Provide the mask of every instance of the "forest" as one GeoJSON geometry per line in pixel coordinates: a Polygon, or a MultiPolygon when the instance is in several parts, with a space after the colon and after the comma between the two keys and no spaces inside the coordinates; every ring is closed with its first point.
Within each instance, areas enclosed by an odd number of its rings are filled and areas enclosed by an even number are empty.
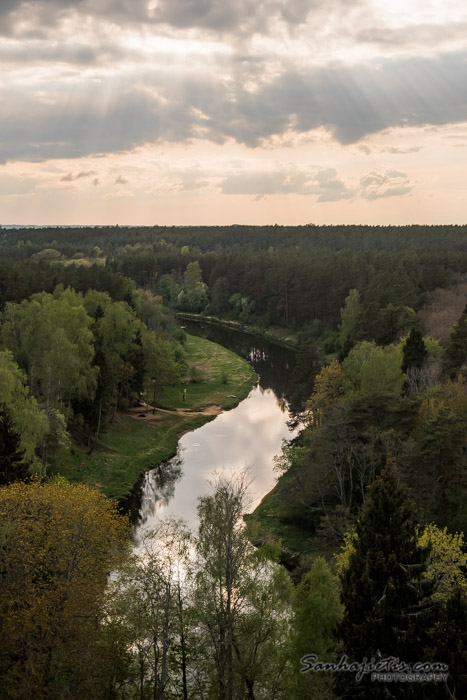
{"type": "Polygon", "coordinates": [[[128,698],[250,700],[300,700],[307,698],[463,698],[467,690],[467,552],[463,534],[467,526],[467,249],[466,226],[401,227],[313,226],[298,227],[133,227],[0,229],[0,689],[1,698],[128,698]],[[203,380],[191,362],[186,338],[176,314],[246,327],[258,333],[284,333],[296,349],[296,363],[287,391],[291,420],[301,431],[276,457],[277,486],[252,515],[244,519],[248,474],[216,478],[209,495],[199,499],[197,530],[173,518],[160,524],[137,548],[131,548],[128,518],[110,497],[64,467],[79,454],[103,455],[102,439],[121,413],[134,406],[168,405],[170,393],[203,380]],[[331,672],[313,666],[314,661],[337,664],[344,657],[355,665],[368,660],[384,674],[388,657],[403,661],[406,683],[371,679],[372,670],[331,672]]]}

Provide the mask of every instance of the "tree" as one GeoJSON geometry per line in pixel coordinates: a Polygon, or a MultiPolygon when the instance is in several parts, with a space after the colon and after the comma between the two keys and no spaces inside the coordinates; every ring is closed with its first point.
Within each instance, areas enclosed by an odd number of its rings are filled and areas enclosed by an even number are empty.
{"type": "Polygon", "coordinates": [[[444,525],[462,528],[465,521],[465,509],[462,502],[461,490],[465,483],[465,433],[467,426],[467,392],[463,381],[448,383],[446,390],[426,397],[420,405],[413,433],[418,445],[419,482],[428,494],[424,504],[429,517],[434,518],[444,525]]]}
{"type": "Polygon", "coordinates": [[[292,679],[292,698],[315,697],[322,699],[334,697],[332,691],[332,681],[329,677],[319,673],[300,674],[300,660],[308,654],[316,654],[320,661],[336,661],[337,643],[334,633],[337,625],[341,621],[343,609],[340,603],[336,583],[326,562],[322,557],[317,557],[295,590],[292,600],[292,606],[294,614],[291,627],[292,659],[294,673],[292,679]]]}
{"type": "Polygon", "coordinates": [[[378,315],[379,319],[378,329],[374,339],[381,345],[385,345],[393,342],[398,339],[410,329],[418,324],[418,318],[414,310],[408,306],[389,304],[380,310],[378,315]]]}
{"type": "Polygon", "coordinates": [[[320,368],[319,353],[315,343],[311,338],[300,345],[290,380],[290,387],[289,391],[291,410],[295,413],[302,411],[306,400],[308,399],[313,388],[315,378],[320,368]]]}
{"type": "Polygon", "coordinates": [[[181,308],[187,310],[195,312],[202,312],[206,306],[208,301],[207,294],[207,285],[203,283],[201,269],[198,261],[194,261],[187,264],[184,279],[184,290],[179,294],[178,301],[181,308]]]}
{"type": "Polygon", "coordinates": [[[36,455],[36,451],[48,429],[48,423],[45,413],[39,409],[36,399],[29,395],[29,390],[25,384],[25,379],[17,364],[13,360],[12,354],[7,351],[0,351],[0,414],[2,449],[0,453],[1,474],[0,482],[4,484],[40,470],[40,463],[36,455]]]}
{"type": "Polygon", "coordinates": [[[325,422],[344,394],[344,380],[342,368],[337,362],[332,362],[322,369],[315,379],[313,390],[311,397],[306,404],[306,408],[309,414],[309,423],[318,426],[325,422]]]}
{"type": "Polygon", "coordinates": [[[221,477],[215,482],[213,495],[201,497],[198,509],[199,519],[199,532],[197,541],[198,565],[195,605],[207,650],[204,681],[212,696],[220,700],[263,699],[275,697],[285,680],[287,668],[286,640],[287,610],[286,604],[290,593],[290,585],[284,572],[263,559],[254,549],[247,538],[242,518],[244,512],[247,483],[245,474],[229,478],[221,477]],[[209,655],[214,662],[210,673],[209,655]]]}
{"type": "Polygon", "coordinates": [[[28,475],[28,469],[23,460],[24,452],[20,447],[20,436],[15,431],[8,415],[2,407],[0,407],[0,485],[7,484],[17,479],[25,479],[28,475]]]}
{"type": "Polygon", "coordinates": [[[467,663],[467,597],[464,590],[455,587],[443,608],[440,621],[436,629],[436,659],[446,663],[449,669],[449,677],[447,683],[448,692],[446,694],[447,698],[464,698],[467,694],[467,677],[466,673],[467,663]]]}
{"type": "Polygon", "coordinates": [[[5,347],[11,350],[15,360],[27,374],[31,391],[36,398],[42,402],[47,416],[53,407],[64,414],[67,424],[71,414],[71,405],[73,400],[93,395],[96,383],[96,372],[91,362],[94,354],[91,326],[92,321],[85,311],[82,296],[70,289],[65,290],[59,285],[52,296],[44,292],[32,296],[30,301],[23,301],[20,305],[8,304],[4,316],[4,321],[1,331],[1,339],[5,347]]]}
{"type": "Polygon", "coordinates": [[[99,662],[101,605],[108,574],[120,561],[125,549],[127,534],[126,521],[116,513],[114,505],[100,493],[82,485],[73,486],[61,478],[45,485],[17,483],[0,489],[0,630],[2,641],[2,653],[0,661],[0,681],[3,692],[9,698],[33,697],[40,699],[71,697],[79,698],[100,697],[99,684],[101,680],[99,662]]]}
{"type": "Polygon", "coordinates": [[[345,304],[341,311],[340,340],[342,348],[349,339],[354,345],[358,338],[360,330],[360,325],[362,317],[362,309],[360,301],[360,295],[358,289],[351,289],[345,300],[345,304]]]}
{"type": "Polygon", "coordinates": [[[365,396],[389,395],[400,396],[405,378],[401,368],[401,353],[399,347],[393,346],[380,347],[373,342],[364,341],[359,343],[352,349],[342,365],[344,372],[344,382],[346,390],[356,395],[365,396]]]}
{"type": "Polygon", "coordinates": [[[105,405],[108,393],[113,394],[113,419],[122,396],[128,402],[132,392],[142,388],[142,381],[144,374],[144,358],[141,335],[141,322],[137,320],[127,303],[123,302],[111,303],[105,308],[103,316],[97,320],[95,328],[96,344],[99,354],[99,366],[103,375],[102,393],[103,405],[105,405]]]}
{"type": "Polygon", "coordinates": [[[164,324],[164,314],[162,304],[162,297],[153,295],[149,290],[142,290],[139,292],[140,302],[139,316],[148,328],[153,331],[160,331],[164,324]]]}
{"type": "Polygon", "coordinates": [[[165,388],[178,382],[181,378],[181,368],[175,357],[174,352],[169,342],[161,334],[157,335],[150,331],[145,331],[142,337],[143,349],[146,366],[146,392],[148,399],[152,399],[154,409],[160,400],[165,388]],[[150,387],[152,384],[152,397],[150,397],[150,387]]]}
{"type": "Polygon", "coordinates": [[[420,370],[428,354],[421,332],[413,327],[403,347],[402,367],[402,371],[405,375],[411,369],[416,369],[420,370]]]}
{"type": "Polygon", "coordinates": [[[452,379],[462,367],[467,358],[467,305],[460,318],[454,325],[451,332],[448,346],[446,350],[445,361],[446,371],[452,379]]]}
{"type": "MultiPolygon", "coordinates": [[[[429,633],[436,611],[436,604],[427,596],[431,592],[428,584],[424,585],[422,578],[425,571],[428,552],[418,546],[415,508],[405,489],[400,483],[395,465],[391,461],[369,488],[352,538],[353,550],[350,555],[348,565],[340,575],[341,589],[341,600],[344,606],[344,616],[339,629],[346,654],[356,660],[394,656],[408,663],[423,659],[424,650],[429,640],[429,633]]],[[[341,674],[338,686],[347,693],[344,697],[402,697],[397,690],[381,684],[369,686],[368,676],[358,683],[348,674],[341,674]]]]}
{"type": "Polygon", "coordinates": [[[196,641],[193,624],[187,620],[192,615],[188,608],[188,600],[190,591],[192,563],[190,558],[191,544],[191,535],[182,520],[169,520],[159,523],[155,530],[146,533],[137,550],[120,571],[110,587],[107,604],[109,627],[113,635],[119,630],[119,637],[123,642],[119,654],[120,666],[126,669],[127,683],[133,687],[132,697],[158,699],[181,697],[188,700],[189,662],[196,653],[196,641]]]}
{"type": "Polygon", "coordinates": [[[464,551],[464,542],[463,533],[449,533],[446,527],[441,529],[434,524],[428,524],[420,535],[418,541],[419,546],[427,548],[429,552],[426,571],[424,577],[433,582],[434,587],[432,599],[446,603],[458,590],[467,600],[467,579],[465,573],[467,565],[467,555],[464,551]]]}

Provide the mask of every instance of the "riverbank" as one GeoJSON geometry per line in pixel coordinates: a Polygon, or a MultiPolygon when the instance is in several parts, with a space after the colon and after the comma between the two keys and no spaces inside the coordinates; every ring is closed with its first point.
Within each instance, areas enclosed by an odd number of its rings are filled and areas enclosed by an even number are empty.
{"type": "Polygon", "coordinates": [[[233,320],[222,319],[218,317],[184,312],[177,312],[177,318],[184,319],[204,323],[208,323],[239,331],[253,335],[262,337],[274,343],[290,349],[297,350],[299,344],[297,336],[288,329],[280,327],[268,327],[267,329],[263,327],[243,323],[239,321],[233,320]]]}
{"type": "Polygon", "coordinates": [[[144,403],[139,408],[120,413],[119,411],[91,455],[86,445],[77,440],[69,456],[61,465],[59,472],[72,482],[79,482],[99,488],[110,498],[121,500],[127,496],[142,473],[175,455],[180,437],[187,432],[198,428],[215,417],[219,412],[233,408],[247,396],[256,379],[256,374],[247,362],[231,351],[205,339],[187,335],[185,347],[186,360],[189,368],[187,379],[182,385],[167,388],[160,401],[161,410],[156,409],[154,413],[144,403]],[[190,373],[197,378],[196,383],[189,381],[190,373]],[[184,388],[187,392],[184,401],[184,388]]]}

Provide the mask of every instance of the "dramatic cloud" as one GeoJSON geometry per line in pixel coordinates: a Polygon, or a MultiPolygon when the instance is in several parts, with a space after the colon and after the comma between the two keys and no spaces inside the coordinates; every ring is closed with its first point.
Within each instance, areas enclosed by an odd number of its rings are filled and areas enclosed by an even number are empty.
{"type": "Polygon", "coordinates": [[[154,2],[147,0],[2,0],[0,7],[0,25],[6,33],[23,18],[26,12],[33,13],[36,27],[45,27],[53,25],[73,10],[84,17],[104,18],[118,24],[131,24],[140,23],[152,25],[164,25],[183,30],[197,28],[221,33],[244,32],[267,32],[272,23],[279,21],[292,26],[305,23],[310,13],[325,8],[328,13],[335,7],[342,11],[346,9],[346,0],[239,0],[229,3],[224,0],[159,0],[154,2]]]}
{"type": "Polygon", "coordinates": [[[43,86],[41,91],[16,88],[0,94],[4,107],[0,115],[0,160],[41,160],[51,158],[68,158],[103,153],[124,151],[148,143],[162,140],[182,142],[196,137],[222,144],[230,139],[254,148],[271,137],[291,130],[302,134],[323,127],[342,144],[354,143],[372,134],[396,127],[438,125],[467,121],[467,52],[459,52],[432,59],[409,59],[381,62],[374,66],[328,66],[304,72],[291,69],[253,92],[242,84],[199,75],[175,76],[161,72],[149,72],[121,82],[118,78],[74,82],[64,92],[60,85],[43,86]]]}
{"type": "Polygon", "coordinates": [[[45,219],[53,210],[57,219],[81,215],[90,201],[105,221],[109,218],[108,199],[112,198],[112,210],[131,221],[132,212],[152,223],[155,199],[161,219],[171,222],[194,211],[200,219],[217,210],[222,220],[237,219],[239,198],[257,223],[272,215],[274,200],[294,202],[289,214],[281,209],[274,216],[308,220],[307,206],[311,200],[316,221],[324,210],[343,221],[360,210],[374,223],[380,211],[384,217],[414,218],[411,207],[426,215],[465,218],[464,180],[467,113],[467,10],[462,0],[391,0],[238,0],[229,3],[224,0],[0,0],[0,61],[4,67],[0,79],[0,166],[4,215],[13,220],[24,217],[20,196],[45,219]],[[393,197],[399,197],[397,209],[391,205],[393,197]],[[183,199],[189,210],[177,205],[183,199]]]}

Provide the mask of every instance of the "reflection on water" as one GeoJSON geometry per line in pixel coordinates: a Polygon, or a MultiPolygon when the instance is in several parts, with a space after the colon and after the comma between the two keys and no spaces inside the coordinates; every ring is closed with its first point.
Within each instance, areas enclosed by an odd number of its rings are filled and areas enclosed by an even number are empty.
{"type": "Polygon", "coordinates": [[[244,356],[249,358],[259,375],[259,380],[246,399],[234,409],[225,412],[200,428],[184,435],[179,442],[178,455],[171,460],[146,473],[126,505],[132,514],[138,540],[146,530],[154,528],[158,520],[166,516],[183,517],[192,527],[196,527],[198,498],[210,492],[209,482],[222,468],[229,472],[249,467],[253,481],[249,491],[250,506],[249,510],[253,510],[274,485],[276,481],[273,458],[280,452],[283,440],[289,440],[298,432],[288,427],[289,412],[284,389],[293,360],[293,354],[280,348],[278,355],[266,345],[260,347],[252,344],[249,337],[249,349],[243,348],[244,356]]]}
{"type": "Polygon", "coordinates": [[[136,512],[136,516],[133,524],[138,527],[144,526],[150,518],[154,518],[157,509],[166,508],[174,495],[176,483],[180,480],[183,475],[182,466],[182,461],[180,457],[180,447],[177,456],[168,461],[145,473],[140,486],[140,499],[139,508],[136,512]]]}

